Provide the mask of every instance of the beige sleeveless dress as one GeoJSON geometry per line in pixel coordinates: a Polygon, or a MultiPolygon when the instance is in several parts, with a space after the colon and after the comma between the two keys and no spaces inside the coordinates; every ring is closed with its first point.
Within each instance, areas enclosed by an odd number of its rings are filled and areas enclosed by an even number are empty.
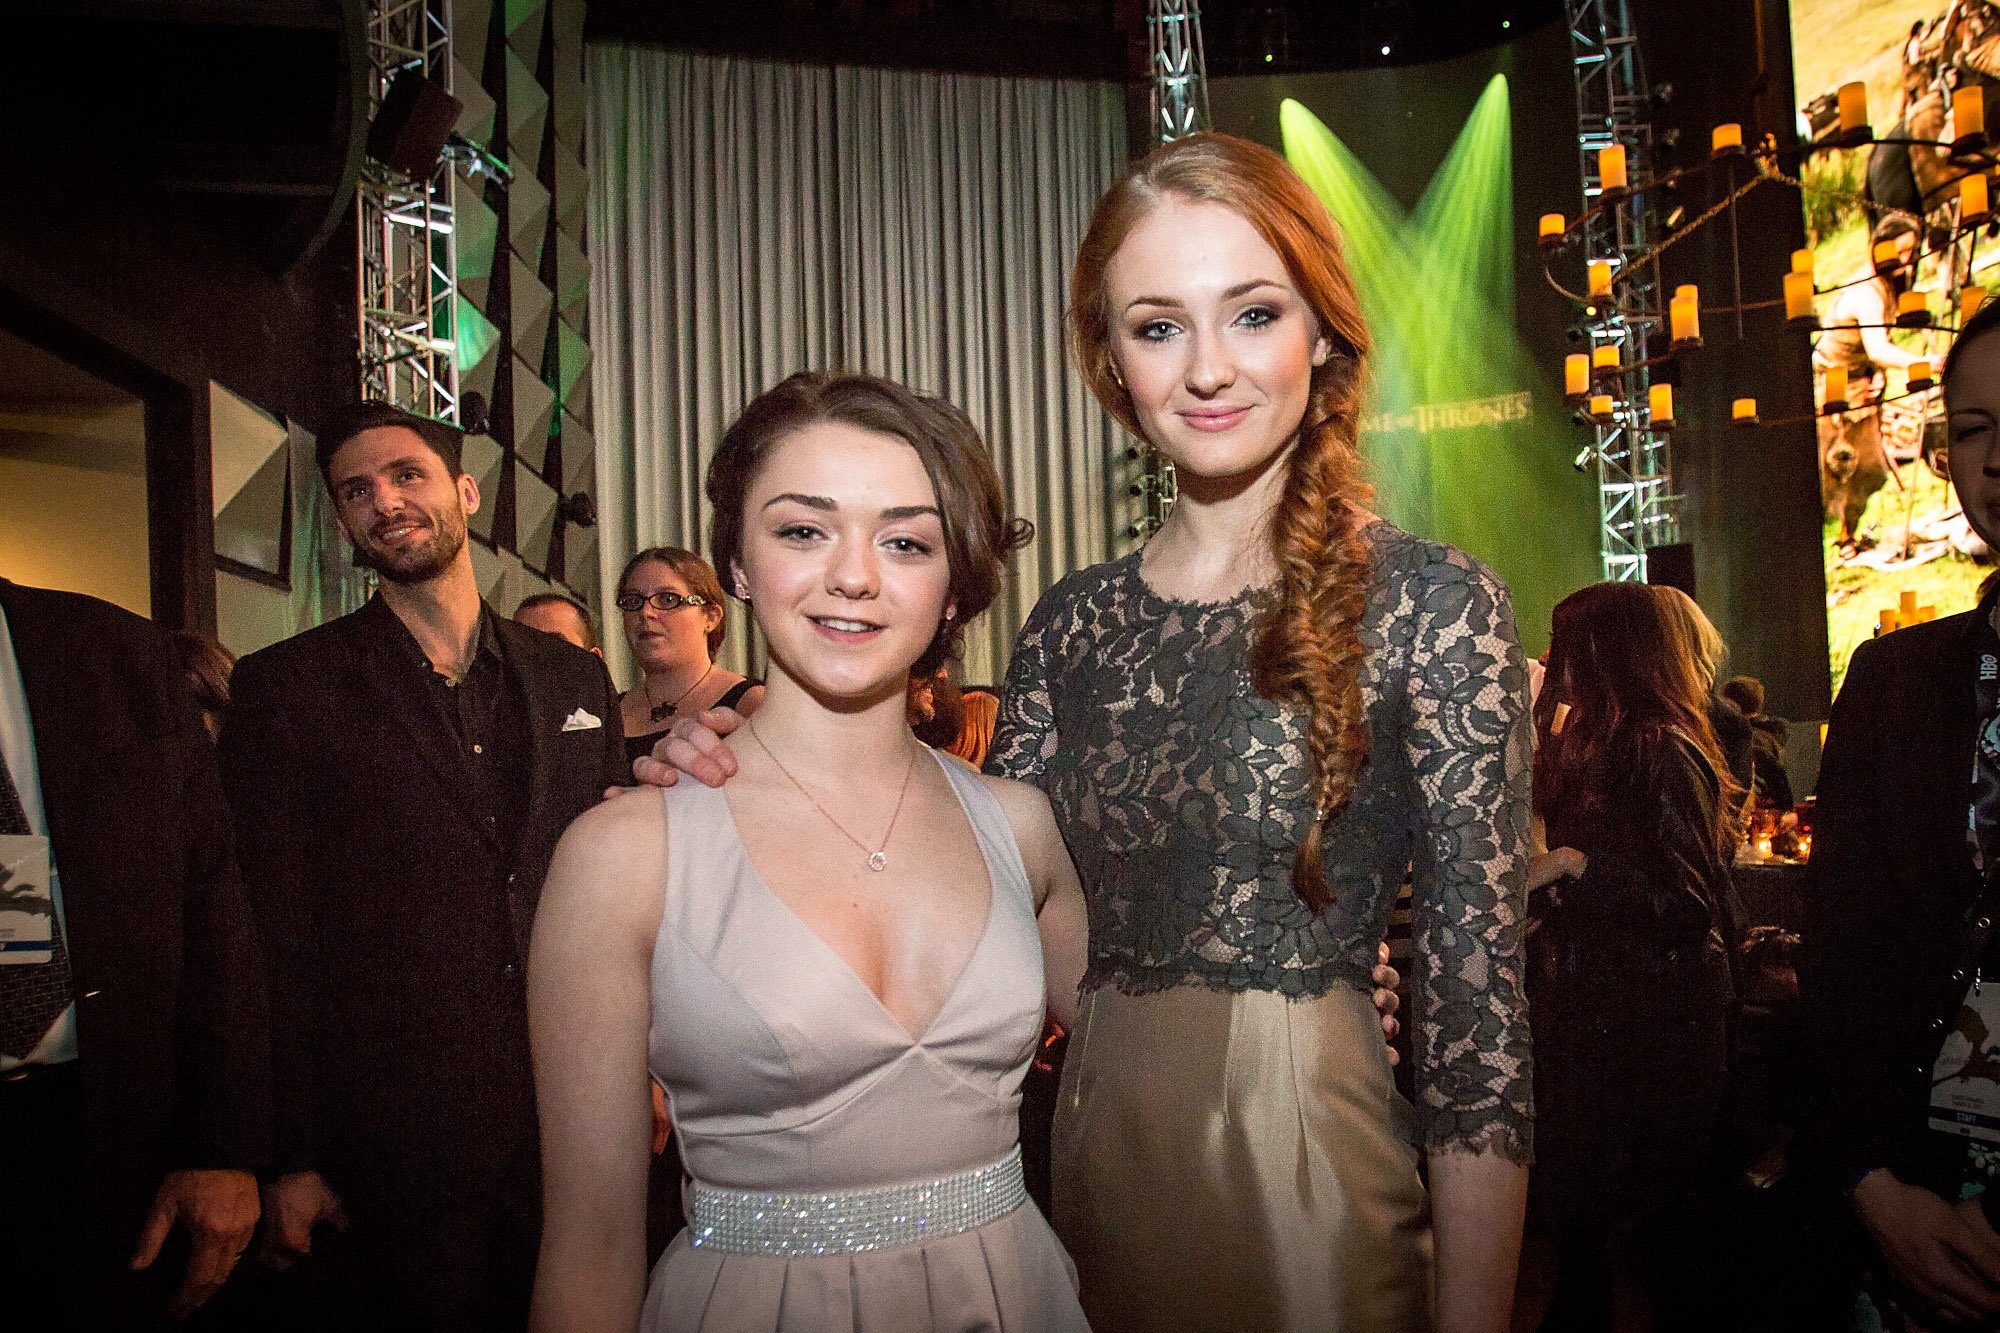
{"type": "MultiPolygon", "coordinates": [[[[1044,1004],[1043,967],[1031,888],[1005,814],[974,772],[955,761],[939,758],[980,845],[993,891],[987,925],[954,990],[925,1033],[915,1042],[836,953],[775,895],[748,859],[722,793],[690,782],[662,791],[669,825],[669,877],[652,966],[651,1068],[668,1094],[687,1169],[694,1182],[724,1189],[798,1194],[877,1189],[987,1167],[1017,1148],[1020,1086],[1041,1032],[1044,1004]]],[[[973,1333],[978,1330],[1054,1333],[1085,1329],[1071,1265],[1042,1214],[1029,1202],[971,1231],[887,1248],[801,1257],[723,1252],[681,1232],[655,1266],[640,1327],[650,1333],[771,1333],[973,1333]]]]}

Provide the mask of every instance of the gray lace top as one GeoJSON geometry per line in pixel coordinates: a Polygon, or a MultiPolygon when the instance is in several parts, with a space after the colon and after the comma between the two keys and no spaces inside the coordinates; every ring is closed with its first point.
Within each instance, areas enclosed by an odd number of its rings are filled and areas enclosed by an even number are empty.
{"type": "Polygon", "coordinates": [[[1247,662],[1251,625],[1275,594],[1263,589],[1214,605],[1167,601],[1142,582],[1138,553],[1070,575],[1045,594],[1019,634],[987,769],[1046,789],[1090,901],[1090,962],[1085,984],[1141,993],[1182,985],[1312,996],[1341,984],[1367,990],[1389,908],[1412,871],[1419,964],[1413,1013],[1424,1145],[1529,1158],[1532,1120],[1523,938],[1531,737],[1525,670],[1505,586],[1471,557],[1376,521],[1367,530],[1376,561],[1364,621],[1364,700],[1372,750],[1348,806],[1323,838],[1332,905],[1315,915],[1290,886],[1290,863],[1313,809],[1300,716],[1255,694],[1247,662]]]}

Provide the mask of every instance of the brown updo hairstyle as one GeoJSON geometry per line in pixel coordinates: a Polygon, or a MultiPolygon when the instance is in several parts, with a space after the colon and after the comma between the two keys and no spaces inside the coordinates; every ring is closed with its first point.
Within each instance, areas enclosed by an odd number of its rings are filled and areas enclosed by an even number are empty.
{"type": "Polygon", "coordinates": [[[1130,433],[1144,436],[1131,400],[1116,374],[1106,276],[1110,260],[1133,229],[1151,210],[1168,200],[1222,205],[1250,223],[1282,260],[1331,352],[1312,372],[1308,401],[1268,530],[1280,581],[1279,601],[1255,626],[1251,659],[1253,681],[1260,694],[1304,712],[1319,814],[1295,854],[1291,881],[1302,900],[1317,911],[1331,900],[1322,857],[1322,829],[1346,805],[1369,749],[1360,683],[1364,652],[1359,631],[1371,573],[1370,550],[1361,533],[1373,491],[1362,478],[1358,447],[1358,418],[1369,339],[1333,220],[1322,203],[1279,154],[1263,146],[1216,133],[1197,133],[1155,150],[1109,190],[1096,207],[1073,269],[1066,331],[1071,357],[1096,398],[1130,433]]]}
{"type": "Polygon", "coordinates": [[[727,608],[721,584],[714,568],[694,552],[674,546],[658,546],[641,550],[628,561],[618,579],[615,596],[622,596],[630,590],[629,583],[636,570],[645,563],[656,562],[666,565],[686,584],[690,592],[700,595],[718,610],[718,618],[707,634],[707,645],[711,658],[720,648],[726,636],[727,608]]]}
{"type": "Polygon", "coordinates": [[[888,379],[868,374],[803,372],[791,376],[750,403],[727,431],[708,469],[705,492],[714,510],[710,544],[718,569],[732,569],[741,559],[745,501],[772,448],[794,433],[820,421],[838,423],[900,439],[915,449],[937,497],[955,615],[941,625],[911,674],[930,675],[961,650],[963,627],[993,603],[1005,559],[1032,539],[1033,527],[1026,519],[1007,517],[998,474],[976,428],[962,410],[939,399],[922,396],[888,379]]]}

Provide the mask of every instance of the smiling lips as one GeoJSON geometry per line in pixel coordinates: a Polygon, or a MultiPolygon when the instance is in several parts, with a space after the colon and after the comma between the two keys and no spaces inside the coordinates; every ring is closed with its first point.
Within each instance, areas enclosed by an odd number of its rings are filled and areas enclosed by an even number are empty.
{"type": "Polygon", "coordinates": [[[1228,430],[1241,422],[1250,410],[1248,405],[1231,407],[1210,407],[1185,410],[1177,413],[1190,427],[1198,431],[1213,433],[1228,430]]]}
{"type": "Polygon", "coordinates": [[[405,518],[377,526],[373,533],[375,540],[386,545],[393,545],[422,532],[427,525],[418,520],[405,518]]]}
{"type": "Polygon", "coordinates": [[[820,616],[807,617],[823,635],[838,642],[855,642],[867,639],[880,632],[883,626],[870,622],[840,617],[820,616]]]}

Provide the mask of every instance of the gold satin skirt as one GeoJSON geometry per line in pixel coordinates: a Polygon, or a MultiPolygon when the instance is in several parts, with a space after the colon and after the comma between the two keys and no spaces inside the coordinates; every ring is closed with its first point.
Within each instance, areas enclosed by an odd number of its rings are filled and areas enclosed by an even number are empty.
{"type": "Polygon", "coordinates": [[[1428,1333],[1432,1326],[1433,1262],[1429,1202],[1418,1173],[1413,1107],[1396,1091],[1376,1015],[1366,994],[1348,989],[1296,1002],[1269,991],[1229,993],[1188,986],[1136,997],[1105,986],[1085,995],[1066,1058],[1053,1136],[1054,1223],[1078,1270],[1082,1303],[1095,1333],[1428,1333]]]}

